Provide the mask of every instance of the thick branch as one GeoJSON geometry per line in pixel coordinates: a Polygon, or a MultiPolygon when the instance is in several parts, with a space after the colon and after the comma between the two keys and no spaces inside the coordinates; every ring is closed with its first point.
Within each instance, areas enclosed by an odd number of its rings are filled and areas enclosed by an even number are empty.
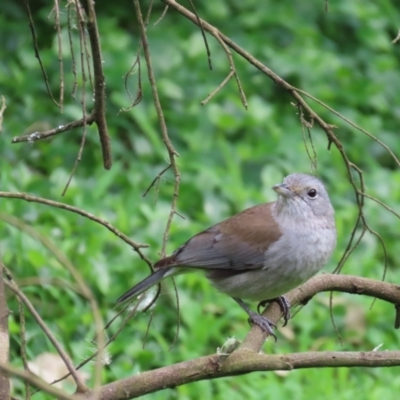
{"type": "MultiPolygon", "coordinates": [[[[211,355],[146,372],[117,381],[102,387],[100,399],[105,400],[124,400],[156,391],[181,385],[196,381],[230,376],[257,371],[287,370],[307,368],[344,367],[381,367],[400,366],[400,351],[338,352],[308,352],[283,355],[272,355],[258,354],[259,350],[264,342],[265,337],[258,327],[253,327],[240,348],[229,356],[223,355],[211,355]]],[[[395,304],[400,304],[400,286],[355,276],[343,275],[324,274],[313,278],[302,286],[287,294],[293,305],[304,304],[318,292],[329,291],[337,291],[372,296],[395,304]]],[[[279,306],[274,303],[263,313],[274,322],[278,321],[280,317],[279,306]]]]}
{"type": "Polygon", "coordinates": [[[106,119],[105,115],[106,103],[105,87],[106,87],[105,79],[103,71],[103,60],[101,50],[100,39],[98,29],[95,8],[94,10],[95,2],[90,0],[86,0],[87,24],[87,28],[92,52],[94,75],[94,93],[95,103],[93,112],[98,129],[103,155],[104,165],[105,169],[110,169],[112,164],[111,148],[106,119]]]}
{"type": "Polygon", "coordinates": [[[211,379],[236,375],[259,371],[291,370],[295,369],[336,367],[387,367],[400,366],[400,351],[391,351],[379,352],[375,351],[365,352],[308,352],[283,355],[273,355],[259,354],[249,351],[240,351],[232,353],[230,357],[215,355],[203,357],[150,371],[114,382],[103,387],[101,393],[100,400],[125,400],[164,389],[206,379],[211,379]]]}
{"type": "MultiPolygon", "coordinates": [[[[394,304],[396,313],[400,302],[400,285],[397,285],[370,279],[348,275],[322,274],[314,277],[304,284],[288,293],[287,297],[293,307],[299,305],[307,303],[312,297],[318,293],[328,291],[333,291],[344,292],[352,294],[360,294],[380,299],[394,304]]],[[[246,349],[258,352],[261,348],[265,340],[266,336],[257,326],[253,326],[249,333],[241,345],[241,349],[246,349]]],[[[277,323],[281,316],[281,311],[277,303],[273,302],[264,311],[263,315],[268,317],[272,322],[277,323]]]]}

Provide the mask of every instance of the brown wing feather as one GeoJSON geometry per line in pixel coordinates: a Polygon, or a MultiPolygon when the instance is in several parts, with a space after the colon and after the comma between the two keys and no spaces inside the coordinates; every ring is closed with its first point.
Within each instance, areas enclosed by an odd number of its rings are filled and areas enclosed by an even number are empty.
{"type": "Polygon", "coordinates": [[[259,268],[263,265],[264,253],[270,245],[280,238],[281,232],[272,214],[272,209],[275,203],[267,203],[250,208],[194,236],[170,256],[160,260],[155,264],[156,268],[175,266],[185,266],[209,269],[220,269],[229,268],[239,270],[246,268],[259,268]]]}

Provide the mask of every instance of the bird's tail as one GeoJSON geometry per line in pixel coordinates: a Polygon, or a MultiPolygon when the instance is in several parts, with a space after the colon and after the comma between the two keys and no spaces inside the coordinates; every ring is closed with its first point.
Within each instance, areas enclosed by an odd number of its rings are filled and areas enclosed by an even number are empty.
{"type": "Polygon", "coordinates": [[[141,294],[151,287],[157,284],[165,278],[174,274],[173,268],[163,267],[165,268],[160,268],[156,270],[153,274],[146,278],[135,286],[129,290],[116,300],[117,304],[124,302],[132,297],[137,296],[141,294]]]}

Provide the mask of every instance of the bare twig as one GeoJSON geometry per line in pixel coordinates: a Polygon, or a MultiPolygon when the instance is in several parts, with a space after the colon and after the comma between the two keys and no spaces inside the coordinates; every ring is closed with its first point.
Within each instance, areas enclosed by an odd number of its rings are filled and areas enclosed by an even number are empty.
{"type": "Polygon", "coordinates": [[[367,198],[375,202],[380,205],[395,216],[396,217],[400,219],[400,214],[398,213],[390,207],[378,199],[370,195],[369,195],[363,191],[359,190],[358,193],[362,196],[367,198]]]}
{"type": "MultiPolygon", "coordinates": [[[[241,101],[246,110],[248,107],[248,105],[246,97],[242,87],[241,82],[237,73],[235,65],[233,59],[232,54],[228,47],[225,43],[220,36],[220,32],[212,26],[212,34],[219,43],[223,49],[227,57],[230,67],[230,71],[228,75],[224,80],[206,99],[201,102],[202,105],[204,105],[216,94],[220,91],[233,76],[235,77],[238,88],[241,101]]],[[[203,26],[200,24],[201,28],[203,26]]]]}
{"type": "Polygon", "coordinates": [[[59,60],[59,70],[60,88],[59,101],[60,111],[63,112],[64,98],[64,72],[63,55],[63,50],[61,36],[61,31],[60,12],[60,8],[59,0],[54,0],[55,4],[54,6],[55,14],[55,28],[57,31],[58,58],[59,60]]]}
{"type": "Polygon", "coordinates": [[[309,98],[318,104],[322,106],[341,119],[347,123],[351,126],[363,133],[371,139],[377,143],[387,151],[400,168],[400,161],[394,153],[389,146],[384,143],[371,133],[353,122],[323,102],[306,92],[300,89],[296,88],[294,89],[300,93],[309,98]]]}
{"type": "Polygon", "coordinates": [[[180,173],[177,165],[175,159],[179,155],[175,149],[169,137],[165,120],[157,89],[155,77],[152,66],[149,46],[146,34],[145,25],[143,19],[139,0],[133,0],[137,19],[139,24],[141,39],[147,67],[149,81],[151,86],[154,103],[160,124],[162,137],[163,141],[168,152],[170,164],[174,172],[175,180],[173,198],[171,204],[171,208],[163,236],[163,242],[161,254],[165,257],[166,244],[167,244],[170,227],[175,213],[179,191],[180,183],[180,173]]]}
{"type": "MultiPolygon", "coordinates": [[[[25,370],[31,372],[28,364],[28,360],[26,348],[26,333],[25,312],[23,303],[17,295],[18,309],[19,314],[20,334],[20,348],[21,356],[25,370]]],[[[25,395],[28,400],[30,397],[30,388],[27,382],[23,382],[25,383],[25,395]]],[[[10,271],[6,271],[9,276],[11,276],[10,271]]],[[[14,284],[17,286],[14,280],[10,282],[14,284]]]]}
{"type": "MultiPolygon", "coordinates": [[[[93,314],[97,339],[96,343],[99,349],[103,349],[105,341],[104,338],[103,323],[97,302],[92,292],[78,270],[73,264],[47,236],[42,235],[30,226],[27,225],[22,221],[12,216],[3,214],[2,219],[22,230],[41,242],[48,250],[52,252],[61,265],[66,268],[71,275],[76,281],[83,295],[89,302],[91,310],[93,314]]],[[[101,381],[101,372],[102,364],[100,359],[96,359],[95,382],[95,388],[99,388],[101,381]]]]}
{"type": "MultiPolygon", "coordinates": [[[[104,327],[105,332],[117,318],[128,310],[128,313],[125,316],[121,324],[116,331],[112,336],[108,338],[103,348],[98,348],[95,352],[80,363],[74,369],[78,370],[105,351],[110,343],[114,341],[122,331],[130,319],[135,315],[140,304],[145,294],[143,294],[132,308],[129,311],[128,308],[131,307],[131,303],[126,304],[124,308],[113,317],[104,327]]],[[[62,377],[52,382],[53,385],[65,379],[70,376],[69,372],[62,377]]]]}
{"type": "MultiPolygon", "coordinates": [[[[86,0],[86,6],[87,22],[85,19],[80,1],[74,1],[80,34],[81,59],[82,77],[82,108],[83,116],[80,120],[72,122],[44,132],[35,132],[31,134],[13,138],[12,143],[17,143],[26,141],[30,142],[49,137],[56,134],[68,131],[77,127],[84,127],[84,136],[86,135],[86,126],[96,121],[102,148],[104,167],[110,170],[112,163],[111,149],[110,142],[105,115],[105,81],[102,64],[103,63],[95,10],[93,1],[86,0]],[[89,81],[92,83],[90,63],[90,53],[87,47],[86,34],[86,30],[90,39],[91,53],[93,58],[94,80],[94,109],[90,114],[86,115],[86,96],[85,89],[86,85],[85,70],[85,65],[87,65],[87,72],[89,76],[89,81]]],[[[29,5],[29,0],[24,0],[29,18],[34,45],[35,52],[40,64],[48,91],[51,97],[56,104],[61,107],[54,99],[50,90],[47,76],[40,58],[34,25],[29,5]]],[[[61,50],[61,43],[59,43],[60,73],[61,86],[60,89],[60,99],[63,100],[63,72],[61,50]]],[[[55,8],[56,12],[56,27],[59,27],[59,8],[58,0],[55,0],[56,4],[55,8]]],[[[81,156],[84,143],[84,137],[73,171],[75,170],[81,156]]],[[[72,39],[70,34],[70,47],[73,55],[72,39]]],[[[71,30],[70,18],[70,14],[68,18],[69,28],[71,30]]],[[[69,2],[68,7],[72,5],[69,2]]],[[[75,78],[76,83],[76,74],[74,74],[75,78]]]]}
{"type": "Polygon", "coordinates": [[[318,172],[317,171],[317,154],[314,145],[311,133],[311,129],[313,125],[313,121],[309,122],[305,119],[302,108],[299,104],[296,104],[302,127],[303,140],[306,151],[308,156],[311,163],[311,168],[314,173],[318,172]],[[308,145],[308,141],[311,145],[312,155],[308,145]],[[305,132],[305,131],[307,131],[307,138],[305,132]]]}
{"type": "Polygon", "coordinates": [[[64,197],[68,188],[77,168],[77,167],[81,160],[84,147],[86,140],[87,130],[87,126],[85,123],[84,128],[84,129],[81,140],[81,144],[73,167],[69,177],[65,186],[61,194],[64,197]]]}
{"type": "Polygon", "coordinates": [[[125,90],[129,97],[131,101],[130,107],[125,108],[121,108],[120,112],[121,111],[129,111],[134,107],[141,102],[143,94],[142,86],[141,69],[140,51],[142,46],[140,41],[136,54],[135,60],[130,68],[127,73],[123,76],[124,80],[124,84],[125,90]],[[138,86],[135,98],[133,98],[128,88],[128,79],[133,73],[136,64],[138,68],[137,73],[137,80],[138,86]]]}
{"type": "Polygon", "coordinates": [[[68,123],[64,125],[60,125],[57,127],[46,131],[40,132],[34,132],[27,135],[17,136],[12,139],[11,143],[29,142],[31,143],[35,141],[48,138],[57,134],[67,132],[73,129],[81,127],[87,125],[91,125],[95,121],[95,117],[93,113],[92,113],[83,118],[79,120],[68,123]]]}
{"type": "Polygon", "coordinates": [[[400,29],[396,37],[392,40],[392,44],[396,44],[400,39],[400,29]]]}
{"type": "Polygon", "coordinates": [[[83,210],[73,206],[67,204],[54,201],[30,195],[24,193],[2,192],[0,190],[0,197],[7,198],[11,198],[24,200],[30,202],[34,202],[47,205],[53,207],[63,209],[80,215],[84,217],[94,221],[102,225],[132,247],[138,253],[141,258],[149,264],[151,264],[150,260],[140,251],[140,248],[145,248],[150,247],[146,244],[136,243],[130,239],[116,228],[112,226],[109,222],[83,210]]]}
{"type": "Polygon", "coordinates": [[[38,45],[35,27],[32,15],[30,8],[29,0],[24,0],[25,5],[29,20],[29,25],[31,32],[33,43],[35,54],[36,59],[37,57],[42,72],[46,87],[48,93],[53,102],[59,107],[61,107],[60,106],[54,98],[50,88],[48,77],[41,59],[38,45]]]}
{"type": "Polygon", "coordinates": [[[146,190],[143,194],[142,197],[145,197],[153,186],[159,181],[161,177],[165,172],[171,168],[171,164],[170,164],[166,167],[155,177],[146,190]]]}
{"type": "Polygon", "coordinates": [[[55,348],[64,362],[68,370],[72,376],[77,386],[77,392],[84,393],[88,391],[88,389],[79,376],[67,354],[58,342],[55,337],[35,309],[26,296],[21,292],[17,286],[14,281],[9,282],[6,280],[4,280],[5,285],[18,296],[25,305],[44,333],[48,338],[55,348]]]}
{"type": "Polygon", "coordinates": [[[110,139],[108,132],[106,118],[105,119],[106,100],[105,89],[106,85],[103,70],[103,58],[101,52],[101,48],[98,29],[95,9],[94,7],[95,3],[90,0],[86,0],[87,8],[87,29],[90,41],[93,60],[94,76],[94,98],[95,102],[94,107],[94,113],[99,133],[103,154],[104,167],[107,169],[111,169],[112,161],[110,139]]]}
{"type": "Polygon", "coordinates": [[[41,276],[33,276],[31,277],[15,279],[19,287],[32,286],[42,286],[47,284],[55,287],[57,286],[64,290],[68,289],[76,293],[81,296],[85,296],[82,292],[77,286],[70,282],[64,279],[55,277],[41,276]]]}
{"type": "Polygon", "coordinates": [[[0,370],[6,372],[11,376],[18,377],[36,387],[54,396],[58,399],[63,400],[77,400],[82,399],[81,397],[70,395],[59,389],[50,385],[43,380],[39,377],[30,372],[21,370],[15,367],[0,362],[0,370]]]}
{"type": "Polygon", "coordinates": [[[199,27],[203,38],[207,53],[207,56],[209,68],[211,71],[212,69],[211,52],[208,43],[207,38],[204,31],[202,24],[200,23],[200,19],[198,15],[197,11],[192,0],[188,0],[190,5],[197,20],[198,24],[197,24],[199,27]]]}
{"type": "Polygon", "coordinates": [[[77,87],[77,75],[76,70],[75,53],[73,44],[72,33],[74,26],[72,22],[72,17],[73,19],[72,13],[75,9],[75,19],[76,17],[76,11],[74,6],[73,5],[71,0],[69,0],[66,6],[68,10],[68,16],[67,20],[68,26],[68,39],[70,48],[71,60],[71,65],[73,77],[73,84],[71,94],[72,98],[75,99],[77,87]]]}
{"type": "Polygon", "coordinates": [[[234,75],[234,71],[232,69],[227,76],[221,83],[221,84],[216,87],[204,100],[202,100],[200,104],[202,105],[206,105],[209,101],[212,98],[219,92],[234,75]]]}
{"type": "MultiPolygon", "coordinates": [[[[85,26],[85,20],[83,14],[83,10],[79,1],[74,4],[76,4],[76,8],[75,8],[78,19],[81,55],[81,69],[82,83],[81,98],[83,121],[83,132],[81,140],[81,144],[79,149],[78,154],[71,172],[64,189],[61,195],[64,196],[67,190],[74,175],[81,158],[84,147],[86,140],[87,129],[86,118],[86,78],[85,61],[86,59],[88,73],[93,92],[93,86],[91,76],[90,61],[90,56],[87,45],[85,26]]],[[[96,115],[95,110],[91,113],[94,117],[95,122],[96,120],[96,115]]]]}
{"type": "Polygon", "coordinates": [[[238,75],[236,69],[233,59],[232,54],[228,47],[222,39],[218,30],[214,30],[214,36],[218,42],[219,42],[223,49],[228,59],[231,71],[233,71],[233,76],[234,76],[238,87],[239,93],[240,98],[243,106],[246,110],[248,107],[248,105],[246,97],[242,87],[242,85],[238,75]]]}
{"type": "Polygon", "coordinates": [[[179,296],[175,281],[175,280],[176,279],[172,278],[175,295],[176,307],[176,316],[177,320],[176,325],[176,329],[174,337],[169,347],[169,350],[171,350],[175,344],[179,336],[180,326],[181,321],[180,316],[180,307],[179,296]]]}
{"type": "Polygon", "coordinates": [[[162,21],[162,20],[166,14],[169,8],[168,4],[167,7],[166,5],[161,15],[153,25],[155,26],[162,21]]]}

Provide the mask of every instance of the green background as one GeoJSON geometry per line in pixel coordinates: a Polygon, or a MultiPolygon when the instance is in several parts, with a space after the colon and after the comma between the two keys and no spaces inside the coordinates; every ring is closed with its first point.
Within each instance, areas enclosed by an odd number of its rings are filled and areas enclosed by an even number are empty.
{"type": "MultiPolygon", "coordinates": [[[[170,170],[146,197],[141,197],[155,176],[168,164],[143,62],[143,101],[129,112],[119,111],[131,104],[122,79],[134,60],[138,41],[138,27],[131,2],[96,1],[107,88],[107,113],[114,163],[110,172],[103,169],[98,135],[94,126],[88,129],[87,141],[80,164],[65,197],[61,195],[78,154],[82,130],[77,130],[33,143],[11,144],[12,137],[61,125],[81,117],[80,91],[74,101],[71,96],[71,63],[65,25],[62,34],[65,51],[66,97],[63,115],[48,97],[33,47],[25,11],[15,2],[0,3],[0,94],[5,96],[7,103],[0,140],[0,190],[28,193],[74,205],[107,220],[134,240],[151,245],[144,253],[154,261],[159,255],[173,192],[173,175],[170,170]]],[[[241,104],[234,79],[204,107],[199,104],[226,76],[230,69],[224,52],[215,40],[208,36],[213,68],[209,71],[204,43],[199,29],[171,9],[155,27],[164,5],[156,1],[147,31],[158,87],[170,137],[180,156],[178,162],[182,179],[177,209],[185,218],[174,217],[167,249],[170,253],[193,234],[249,206],[277,198],[271,187],[291,172],[312,172],[297,109],[288,93],[238,56],[233,57],[249,103],[248,111],[241,104]]],[[[400,110],[400,43],[391,43],[398,33],[400,14],[393,1],[333,1],[326,13],[323,1],[223,1],[195,2],[199,14],[284,79],[313,95],[385,142],[396,154],[400,154],[399,128],[400,110]]],[[[106,229],[80,216],[34,203],[0,198],[0,248],[3,260],[76,364],[91,353],[90,341],[94,332],[93,316],[87,301],[72,289],[77,285],[52,252],[26,231],[7,222],[10,216],[50,240],[77,268],[96,297],[105,321],[115,315],[114,300],[132,285],[148,275],[149,270],[132,249],[106,229]]],[[[248,330],[245,313],[227,297],[216,292],[201,275],[193,274],[176,278],[180,302],[180,336],[171,349],[177,326],[177,314],[172,283],[168,282],[154,309],[154,315],[143,350],[150,313],[136,315],[109,349],[113,362],[102,371],[104,382],[215,352],[229,336],[242,339],[248,330]]],[[[244,398],[287,399],[364,399],[397,398],[400,388],[399,368],[315,369],[278,373],[258,373],[190,384],[143,397],[150,399],[240,399],[244,398]]],[[[278,329],[278,342],[267,341],[263,351],[279,354],[312,350],[371,350],[382,343],[381,350],[396,350],[399,346],[399,333],[393,329],[394,306],[361,297],[335,293],[333,312],[342,345],[330,320],[328,293],[318,295],[291,320],[287,329],[278,329]]],[[[400,197],[400,172],[395,162],[380,145],[315,103],[309,102],[328,123],[338,126],[335,131],[351,161],[363,170],[367,192],[397,210],[400,197]]],[[[358,213],[353,190],[348,181],[346,169],[337,148],[327,149],[327,137],[317,125],[310,131],[318,158],[318,174],[325,182],[337,213],[338,247],[325,271],[332,271],[344,252],[358,213]]],[[[40,53],[56,97],[59,83],[57,49],[50,4],[39,0],[30,2],[36,26],[40,53]]],[[[366,200],[364,213],[370,226],[382,236],[388,253],[387,281],[398,283],[399,220],[374,202],[366,200]]],[[[343,268],[344,273],[380,279],[384,270],[384,253],[379,240],[368,232],[343,268]]],[[[30,360],[53,349],[31,317],[27,315],[27,347],[30,360]]],[[[21,366],[18,310],[15,299],[10,294],[9,307],[13,313],[9,316],[12,364],[21,366]]],[[[130,77],[129,90],[135,94],[137,74],[130,77]]],[[[22,383],[13,380],[15,395],[21,395],[22,383]]],[[[92,374],[93,363],[83,369],[92,374]]],[[[49,398],[37,393],[36,399],[49,398]]]]}

